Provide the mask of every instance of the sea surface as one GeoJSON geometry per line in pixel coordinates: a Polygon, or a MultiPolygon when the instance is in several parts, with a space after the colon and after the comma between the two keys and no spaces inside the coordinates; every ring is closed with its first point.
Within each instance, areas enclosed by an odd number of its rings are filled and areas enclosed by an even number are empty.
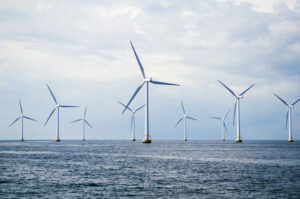
{"type": "Polygon", "coordinates": [[[300,198],[300,140],[290,144],[286,141],[245,141],[241,143],[235,143],[231,141],[173,141],[153,140],[153,144],[143,144],[139,141],[134,142],[125,140],[121,141],[63,141],[59,143],[52,141],[0,141],[0,198],[300,198]]]}

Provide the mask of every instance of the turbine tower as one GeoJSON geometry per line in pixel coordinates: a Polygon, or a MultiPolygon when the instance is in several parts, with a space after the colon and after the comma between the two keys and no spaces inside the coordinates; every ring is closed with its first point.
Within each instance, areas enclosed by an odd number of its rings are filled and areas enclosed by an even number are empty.
{"type": "Polygon", "coordinates": [[[82,121],[83,129],[83,139],[81,140],[85,141],[85,124],[86,124],[91,128],[93,128],[91,124],[89,124],[85,118],[86,118],[87,106],[86,106],[84,114],[84,117],[71,122],[72,123],[79,122],[77,121],[82,121]]]}
{"type": "Polygon", "coordinates": [[[24,141],[23,132],[24,132],[23,130],[24,124],[23,126],[24,120],[24,118],[30,120],[38,122],[34,119],[24,115],[20,99],[19,101],[20,109],[21,114],[20,117],[19,117],[10,124],[9,127],[11,126],[21,118],[21,120],[22,132],[20,141],[24,141]]]}
{"type": "Polygon", "coordinates": [[[286,122],[286,127],[287,129],[287,124],[289,124],[289,137],[288,142],[293,142],[294,140],[292,138],[292,114],[291,112],[293,107],[294,109],[295,104],[300,101],[300,99],[297,100],[293,103],[291,105],[287,104],[287,102],[285,101],[277,95],[274,92],[275,97],[276,97],[287,106],[288,110],[287,109],[286,122]]]}
{"type": "Polygon", "coordinates": [[[187,141],[187,130],[186,132],[187,125],[186,120],[189,119],[197,121],[197,119],[191,117],[186,114],[183,103],[181,100],[181,104],[184,116],[183,114],[183,116],[175,125],[174,127],[176,127],[183,119],[184,123],[184,141],[187,141]]]}
{"type": "Polygon", "coordinates": [[[57,126],[56,137],[55,141],[58,142],[60,141],[59,134],[59,114],[60,108],[76,108],[80,106],[74,106],[64,105],[60,105],[57,101],[49,86],[47,85],[49,91],[56,105],[55,107],[50,114],[45,123],[44,126],[46,125],[48,121],[55,111],[56,109],[57,111],[57,126]]]}
{"type": "Polygon", "coordinates": [[[242,142],[242,140],[240,134],[240,99],[243,99],[243,95],[250,89],[256,84],[254,84],[252,85],[241,93],[242,94],[237,95],[228,87],[223,83],[219,80],[218,80],[236,99],[235,105],[234,107],[233,124],[234,126],[235,118],[235,114],[237,118],[237,137],[235,141],[238,142],[242,142]]]}
{"type": "Polygon", "coordinates": [[[229,110],[224,117],[211,117],[209,118],[220,120],[222,121],[222,141],[225,141],[224,128],[227,133],[227,128],[225,122],[225,120],[228,115],[230,111],[231,110],[229,110]]]}
{"type": "Polygon", "coordinates": [[[166,85],[179,86],[178,84],[169,83],[157,81],[152,80],[152,78],[146,78],[146,77],[143,66],[142,65],[140,61],[132,43],[131,41],[130,43],[132,48],[139,66],[144,79],[142,83],[136,90],[133,95],[124,109],[122,113],[123,114],[134,98],[143,86],[146,84],[146,88],[145,105],[145,139],[141,142],[146,143],[151,143],[151,141],[149,133],[149,83],[162,85],[166,85]]]}
{"type": "Polygon", "coordinates": [[[132,112],[131,123],[131,128],[132,136],[131,140],[134,141],[136,141],[135,136],[135,116],[136,112],[143,108],[144,107],[146,106],[144,105],[143,105],[135,110],[136,109],[132,109],[129,107],[125,107],[127,106],[122,103],[120,101],[119,104],[120,104],[124,107],[128,109],[128,110],[132,112]]]}

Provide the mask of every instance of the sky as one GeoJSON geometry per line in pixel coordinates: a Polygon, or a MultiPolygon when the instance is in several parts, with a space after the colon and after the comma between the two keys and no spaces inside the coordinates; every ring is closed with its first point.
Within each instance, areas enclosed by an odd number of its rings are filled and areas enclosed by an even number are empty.
{"type": "MultiPolygon", "coordinates": [[[[39,121],[24,120],[24,138],[30,140],[55,139],[56,123],[56,113],[44,128],[44,124],[55,104],[46,86],[50,86],[59,103],[69,105],[79,105],[79,108],[61,109],[60,114],[60,139],[82,139],[82,127],[80,123],[71,124],[70,121],[83,117],[85,106],[88,106],[86,119],[95,128],[86,130],[86,139],[130,139],[130,112],[126,112],[122,116],[122,108],[117,102],[127,103],[137,87],[142,83],[143,78],[130,45],[132,41],[143,65],[147,77],[151,77],[155,80],[178,83],[180,87],[156,85],[150,85],[150,134],[153,139],[183,139],[183,124],[173,127],[183,115],[180,102],[182,100],[188,115],[195,117],[198,121],[187,121],[188,139],[221,139],[221,122],[208,117],[223,116],[231,109],[226,122],[228,129],[225,136],[229,141],[235,139],[236,131],[232,121],[235,99],[217,80],[222,81],[238,94],[251,85],[257,84],[246,93],[241,101],[241,137],[245,140],[288,140],[288,133],[285,127],[285,117],[287,109],[272,93],[278,94],[290,104],[300,98],[300,1],[292,0],[261,1],[257,0],[237,0],[181,1],[177,0],[155,1],[114,1],[38,0],[2,0],[0,6],[0,140],[20,139],[21,132],[20,120],[9,128],[10,123],[20,116],[18,100],[22,102],[24,114],[39,121]]],[[[293,139],[300,139],[300,101],[293,110],[293,139]]],[[[141,140],[144,135],[144,109],[136,113],[136,137],[141,140]]],[[[131,104],[132,109],[144,104],[145,95],[143,88],[131,104]]]]}

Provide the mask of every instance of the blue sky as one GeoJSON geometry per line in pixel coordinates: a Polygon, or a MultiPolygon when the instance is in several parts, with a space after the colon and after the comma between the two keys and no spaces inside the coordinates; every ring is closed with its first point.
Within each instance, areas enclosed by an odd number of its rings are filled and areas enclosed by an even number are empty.
{"type": "MultiPolygon", "coordinates": [[[[173,1],[155,2],[149,1],[74,1],[0,1],[0,111],[0,139],[20,139],[20,122],[9,128],[8,126],[19,114],[18,100],[21,99],[25,114],[38,120],[38,123],[25,121],[25,139],[55,139],[56,117],[51,118],[46,127],[42,126],[55,105],[45,84],[49,84],[60,104],[79,105],[79,109],[66,109],[61,111],[61,139],[81,139],[81,125],[68,123],[82,116],[86,104],[88,108],[87,119],[96,128],[87,130],[87,139],[130,139],[130,112],[121,115],[122,108],[116,101],[127,102],[137,87],[143,80],[129,42],[132,41],[144,67],[146,74],[157,80],[178,83],[181,87],[150,85],[150,133],[153,139],[183,139],[183,126],[172,127],[183,116],[179,101],[183,100],[187,112],[200,122],[188,121],[188,139],[221,139],[221,123],[208,117],[224,115],[229,109],[233,110],[234,98],[216,81],[220,79],[238,94],[255,82],[255,87],[249,91],[241,102],[241,132],[243,139],[288,139],[288,134],[285,128],[285,117],[286,109],[282,103],[273,96],[273,91],[290,103],[300,99],[300,2],[292,0],[256,1],[239,0],[227,1],[173,1]]],[[[293,110],[293,127],[295,139],[300,139],[300,102],[293,110]]],[[[136,114],[136,134],[139,139],[144,135],[144,111],[136,114]]],[[[236,134],[232,124],[232,110],[227,121],[228,131],[226,137],[233,140],[236,134]]],[[[137,95],[132,106],[137,107],[144,104],[144,90],[137,95]]]]}

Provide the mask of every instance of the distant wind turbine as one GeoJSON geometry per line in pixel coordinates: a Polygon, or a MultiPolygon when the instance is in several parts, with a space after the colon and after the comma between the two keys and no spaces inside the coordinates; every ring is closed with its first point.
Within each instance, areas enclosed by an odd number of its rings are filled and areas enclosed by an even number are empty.
{"type": "Polygon", "coordinates": [[[211,117],[209,118],[220,120],[222,121],[222,141],[225,141],[224,128],[227,133],[227,129],[226,125],[225,120],[228,115],[230,111],[231,110],[229,110],[224,117],[211,117]]]}
{"type": "Polygon", "coordinates": [[[19,141],[24,141],[23,132],[23,122],[24,118],[29,120],[36,121],[35,119],[28,117],[24,115],[23,110],[20,99],[19,102],[21,114],[21,116],[19,117],[9,125],[9,127],[11,126],[21,118],[22,123],[21,121],[22,129],[21,140],[19,141]]]}
{"type": "Polygon", "coordinates": [[[53,114],[55,111],[56,109],[57,111],[57,126],[56,137],[55,141],[58,142],[60,141],[59,134],[59,112],[60,108],[76,108],[80,106],[76,106],[62,105],[58,104],[57,100],[56,99],[49,86],[47,85],[49,91],[56,105],[56,106],[52,111],[46,121],[44,125],[45,126],[50,118],[53,114]]]}
{"type": "Polygon", "coordinates": [[[71,122],[72,123],[79,122],[77,121],[82,121],[83,129],[83,139],[81,140],[85,141],[85,124],[86,124],[91,128],[93,128],[91,124],[89,124],[85,118],[86,118],[87,106],[86,106],[84,114],[84,116],[81,120],[81,118],[71,122]]]}
{"type": "Polygon", "coordinates": [[[186,129],[187,127],[186,123],[186,119],[189,119],[197,121],[197,119],[191,117],[186,114],[183,103],[181,100],[181,104],[184,116],[183,114],[183,116],[175,125],[174,127],[176,127],[183,119],[184,123],[184,141],[187,141],[187,133],[186,129]]]}
{"type": "Polygon", "coordinates": [[[136,141],[135,136],[135,116],[136,112],[143,108],[144,107],[146,106],[144,105],[143,105],[135,110],[136,109],[132,109],[129,107],[125,107],[127,106],[122,103],[120,101],[119,104],[120,104],[124,107],[128,109],[128,110],[132,112],[131,123],[131,128],[132,136],[131,140],[134,141],[136,141]]]}
{"type": "Polygon", "coordinates": [[[296,103],[300,101],[300,99],[297,100],[293,103],[291,105],[287,104],[287,102],[285,101],[277,95],[274,92],[275,97],[277,97],[280,101],[286,105],[288,109],[286,117],[286,127],[287,129],[287,124],[289,124],[289,137],[288,142],[293,142],[294,140],[292,138],[292,112],[291,114],[292,109],[296,104],[296,103]]]}
{"type": "Polygon", "coordinates": [[[256,84],[254,84],[252,85],[241,93],[242,94],[237,95],[228,87],[223,83],[219,80],[218,80],[236,99],[236,100],[234,108],[233,120],[233,124],[234,126],[235,118],[235,114],[237,114],[237,137],[235,141],[238,142],[242,142],[242,140],[240,136],[240,99],[243,99],[243,95],[250,89],[256,84]]]}
{"type": "Polygon", "coordinates": [[[136,58],[142,74],[144,79],[142,84],[137,88],[133,95],[124,109],[122,113],[123,114],[134,98],[143,86],[146,84],[146,88],[145,107],[146,105],[145,112],[145,139],[141,142],[146,143],[151,143],[151,141],[149,133],[149,83],[162,85],[166,85],[179,86],[178,84],[169,83],[157,81],[152,80],[152,78],[146,78],[145,74],[144,69],[140,61],[132,43],[131,41],[130,43],[136,58]]]}

